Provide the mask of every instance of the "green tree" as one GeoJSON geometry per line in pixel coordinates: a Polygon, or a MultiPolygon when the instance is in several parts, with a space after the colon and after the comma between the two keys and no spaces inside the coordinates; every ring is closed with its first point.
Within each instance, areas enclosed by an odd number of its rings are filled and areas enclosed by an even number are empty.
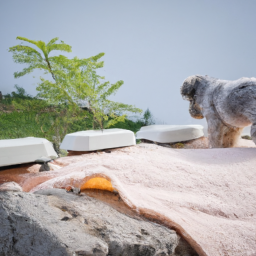
{"type": "Polygon", "coordinates": [[[143,117],[143,121],[145,126],[151,125],[155,124],[154,118],[150,110],[147,108],[148,109],[144,112],[143,117]]]}
{"type": "Polygon", "coordinates": [[[61,43],[55,43],[59,40],[57,37],[50,40],[47,44],[42,41],[36,41],[28,39],[24,37],[17,37],[16,39],[30,43],[36,46],[40,51],[37,50],[29,46],[22,45],[22,44],[14,46],[9,48],[9,52],[13,53],[13,58],[16,63],[23,64],[27,64],[27,67],[20,72],[15,72],[13,77],[17,78],[25,75],[30,73],[36,69],[44,70],[52,75],[52,77],[56,82],[55,71],[55,63],[56,65],[55,57],[49,57],[49,55],[52,51],[56,50],[60,51],[71,52],[71,46],[67,45],[62,40],[61,43]]]}
{"type": "Polygon", "coordinates": [[[119,81],[114,84],[104,81],[104,77],[99,76],[96,71],[99,68],[103,67],[103,61],[98,61],[105,54],[103,53],[88,58],[80,59],[76,57],[71,59],[61,55],[49,57],[49,53],[54,50],[70,52],[72,47],[63,42],[57,43],[58,38],[54,38],[47,44],[42,41],[35,41],[20,37],[16,38],[33,44],[39,48],[41,52],[39,52],[33,48],[28,46],[18,45],[9,48],[9,51],[13,53],[13,58],[16,63],[26,64],[29,65],[20,72],[15,72],[14,76],[17,78],[29,73],[36,69],[43,69],[47,73],[52,75],[53,81],[47,80],[41,77],[41,81],[37,88],[39,92],[38,96],[47,100],[52,104],[66,104],[72,113],[78,110],[76,108],[86,105],[93,116],[92,128],[98,128],[103,129],[111,126],[126,119],[127,112],[141,112],[141,110],[130,105],[111,101],[109,97],[114,94],[122,85],[124,81],[119,81]]]}

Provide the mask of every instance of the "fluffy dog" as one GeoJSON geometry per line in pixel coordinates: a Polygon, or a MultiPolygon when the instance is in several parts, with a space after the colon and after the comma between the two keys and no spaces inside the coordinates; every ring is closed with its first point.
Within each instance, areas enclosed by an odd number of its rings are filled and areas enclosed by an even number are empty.
{"type": "Polygon", "coordinates": [[[189,76],[184,82],[181,88],[181,93],[182,97],[190,102],[189,112],[192,117],[199,119],[206,118],[208,125],[208,130],[209,146],[212,148],[220,148],[233,147],[241,135],[243,128],[252,124],[251,131],[251,137],[256,145],[256,78],[243,78],[233,81],[215,79],[207,76],[189,76]]]}

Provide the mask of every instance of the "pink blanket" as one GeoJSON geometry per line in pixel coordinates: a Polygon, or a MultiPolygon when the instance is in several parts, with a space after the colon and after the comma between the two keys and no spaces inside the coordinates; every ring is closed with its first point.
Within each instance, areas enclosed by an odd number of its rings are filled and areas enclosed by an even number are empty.
{"type": "MultiPolygon", "coordinates": [[[[111,181],[112,185],[120,194],[123,199],[128,205],[146,216],[159,221],[170,227],[174,228],[192,245],[199,255],[221,256],[225,255],[236,256],[256,256],[256,148],[203,149],[173,149],[165,148],[152,144],[141,144],[136,146],[114,150],[110,153],[95,153],[58,159],[56,163],[66,166],[59,170],[51,172],[51,179],[33,188],[31,192],[44,188],[57,187],[64,187],[68,185],[81,186],[92,177],[104,177],[111,181]]],[[[46,178],[47,173],[42,173],[33,179],[39,179],[41,175],[46,178]]]]}

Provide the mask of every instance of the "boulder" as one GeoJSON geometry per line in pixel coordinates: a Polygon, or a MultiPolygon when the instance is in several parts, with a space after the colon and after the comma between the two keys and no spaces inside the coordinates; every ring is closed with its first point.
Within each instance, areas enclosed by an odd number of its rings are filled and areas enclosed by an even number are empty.
{"type": "Polygon", "coordinates": [[[0,192],[0,255],[8,255],[17,256],[21,255],[40,256],[90,255],[101,256],[109,255],[110,256],[137,256],[141,255],[150,256],[179,255],[188,256],[197,255],[190,247],[175,231],[143,219],[132,217],[122,213],[113,208],[109,205],[85,194],[77,195],[67,193],[63,190],[55,189],[37,191],[36,194],[20,192],[0,192]]]}

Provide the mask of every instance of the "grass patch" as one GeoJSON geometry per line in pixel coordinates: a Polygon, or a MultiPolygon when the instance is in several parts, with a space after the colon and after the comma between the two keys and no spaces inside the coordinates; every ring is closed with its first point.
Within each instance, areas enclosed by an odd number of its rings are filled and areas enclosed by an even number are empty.
{"type": "MultiPolygon", "coordinates": [[[[69,133],[86,130],[93,130],[93,116],[88,110],[82,109],[78,109],[75,113],[69,110],[67,106],[64,105],[54,106],[47,104],[46,101],[31,97],[14,97],[10,95],[1,101],[0,102],[0,139],[11,139],[29,137],[38,137],[45,138],[52,142],[57,153],[62,156],[66,156],[66,152],[60,150],[59,146],[65,135],[69,133]]],[[[139,118],[135,121],[127,119],[123,122],[118,123],[108,128],[120,128],[130,130],[136,133],[145,123],[139,118]]]]}
{"type": "Polygon", "coordinates": [[[248,135],[244,135],[246,136],[242,136],[242,139],[251,140],[253,139],[248,135]]]}

